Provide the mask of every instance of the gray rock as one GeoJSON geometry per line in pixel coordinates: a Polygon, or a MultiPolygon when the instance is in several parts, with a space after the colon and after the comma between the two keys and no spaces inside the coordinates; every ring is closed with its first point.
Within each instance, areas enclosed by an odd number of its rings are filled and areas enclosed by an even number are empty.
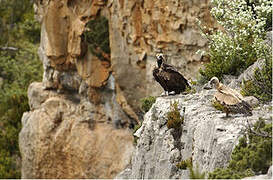
{"type": "Polygon", "coordinates": [[[121,178],[189,178],[189,174],[188,170],[180,170],[175,165],[181,161],[192,157],[194,169],[198,167],[201,172],[210,172],[219,167],[219,168],[227,166],[233,149],[244,132],[247,124],[247,120],[253,123],[261,117],[269,120],[271,113],[268,104],[253,110],[253,116],[245,117],[241,115],[233,115],[229,118],[225,118],[225,113],[217,110],[210,104],[215,90],[204,90],[195,94],[162,97],[158,97],[155,103],[147,114],[146,112],[141,128],[134,135],[139,137],[136,148],[131,161],[131,167],[126,169],[126,172],[122,172],[116,177],[121,178]],[[177,101],[181,114],[183,110],[185,106],[184,122],[180,130],[168,129],[166,125],[167,121],[167,114],[170,110],[170,102],[177,101]]]}
{"type": "Polygon", "coordinates": [[[259,101],[256,97],[252,96],[246,96],[248,97],[244,97],[244,101],[245,101],[253,107],[256,107],[259,103],[259,101]]]}
{"type": "Polygon", "coordinates": [[[265,63],[265,60],[263,59],[259,59],[261,60],[257,60],[254,64],[250,66],[236,79],[235,78],[231,76],[226,76],[230,78],[225,78],[227,79],[226,84],[228,84],[228,86],[235,89],[239,89],[243,86],[243,82],[244,80],[246,81],[254,79],[254,73],[257,68],[260,69],[262,68],[265,63]]]}
{"type": "Polygon", "coordinates": [[[60,73],[58,81],[59,81],[63,89],[65,89],[71,91],[77,91],[79,88],[81,84],[82,78],[78,75],[76,71],[74,71],[69,72],[64,72],[60,73]]]}
{"type": "Polygon", "coordinates": [[[254,73],[257,68],[260,69],[262,68],[265,63],[265,60],[263,59],[259,59],[261,60],[257,60],[254,64],[250,66],[238,77],[238,81],[241,82],[244,80],[252,80],[254,77],[254,73]]]}
{"type": "Polygon", "coordinates": [[[37,109],[40,108],[41,104],[49,97],[49,91],[44,90],[43,87],[42,85],[41,87],[41,83],[36,82],[29,84],[28,93],[28,97],[29,103],[28,101],[31,110],[37,109]]]}

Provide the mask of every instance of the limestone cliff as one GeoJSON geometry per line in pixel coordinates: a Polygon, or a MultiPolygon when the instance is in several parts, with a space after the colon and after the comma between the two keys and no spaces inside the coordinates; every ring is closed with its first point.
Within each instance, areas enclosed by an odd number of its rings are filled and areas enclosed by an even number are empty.
{"type": "MultiPolygon", "coordinates": [[[[138,109],[138,99],[148,95],[158,95],[161,91],[158,85],[153,82],[151,71],[155,63],[154,54],[161,49],[168,57],[168,61],[176,66],[187,77],[195,77],[199,68],[206,58],[200,56],[195,54],[196,51],[206,47],[206,40],[202,38],[196,25],[196,17],[206,22],[208,27],[213,27],[213,20],[209,14],[209,5],[208,0],[198,0],[190,1],[176,0],[172,1],[168,0],[111,0],[107,1],[99,0],[89,0],[79,1],[66,0],[56,1],[45,0],[36,2],[36,8],[37,16],[42,25],[40,55],[43,61],[45,71],[43,83],[48,87],[60,88],[60,82],[59,72],[75,72],[90,88],[87,93],[92,101],[97,101],[93,96],[100,96],[98,92],[93,90],[105,85],[108,78],[111,73],[113,74],[116,82],[120,87],[129,103],[135,111],[138,109]],[[108,18],[109,22],[109,32],[111,55],[110,61],[106,64],[98,59],[93,55],[87,52],[82,37],[87,22],[98,16],[104,16],[108,18]]],[[[78,83],[76,89],[80,86],[78,83]]]]}
{"type": "Polygon", "coordinates": [[[196,24],[196,18],[206,21],[208,27],[213,27],[213,21],[209,13],[209,5],[208,0],[196,0],[192,1],[176,0],[137,0],[133,1],[125,0],[113,0],[108,2],[110,25],[111,58],[116,80],[124,91],[129,103],[136,109],[136,100],[148,95],[159,95],[161,89],[157,83],[154,83],[151,72],[155,64],[155,53],[161,50],[168,56],[168,62],[174,65],[188,78],[190,77],[195,78],[202,63],[207,59],[194,53],[199,49],[205,48],[207,41],[201,37],[200,33],[196,24]],[[128,74],[134,76],[133,81],[128,74]]]}
{"type": "Polygon", "coordinates": [[[41,22],[41,41],[39,51],[39,55],[44,67],[43,82],[31,84],[28,91],[29,102],[31,110],[22,117],[22,128],[19,139],[22,158],[22,178],[112,178],[129,164],[129,160],[133,150],[133,139],[129,128],[140,122],[139,99],[148,95],[158,95],[162,92],[158,84],[153,81],[151,72],[155,62],[154,54],[160,50],[167,54],[169,62],[175,65],[187,77],[194,77],[197,71],[206,58],[195,54],[195,50],[206,47],[206,40],[201,37],[195,24],[195,17],[205,20],[209,26],[213,27],[213,21],[209,14],[209,5],[207,0],[186,1],[182,0],[83,0],[35,0],[35,10],[37,19],[41,22]],[[98,58],[89,50],[83,38],[83,34],[86,30],[86,24],[99,16],[105,16],[109,23],[110,54],[106,54],[107,61],[98,58]]]}
{"type": "MultiPolygon", "coordinates": [[[[227,166],[231,158],[231,154],[234,148],[238,143],[240,137],[244,135],[249,124],[253,124],[261,118],[268,123],[272,122],[272,109],[270,103],[266,104],[259,103],[258,99],[252,96],[244,97],[244,100],[248,102],[253,108],[253,116],[233,115],[229,118],[225,118],[225,113],[215,109],[212,104],[214,93],[218,90],[204,90],[203,87],[195,86],[197,92],[193,94],[181,95],[162,97],[158,97],[152,107],[145,115],[141,127],[135,132],[134,136],[137,137],[137,144],[131,159],[130,163],[115,179],[126,178],[149,178],[156,179],[163,178],[168,179],[172,178],[189,179],[189,170],[185,170],[179,169],[176,165],[183,160],[192,159],[193,167],[198,170],[207,174],[217,168],[222,168],[227,166]],[[171,111],[171,105],[175,102],[177,102],[180,115],[183,117],[183,124],[176,129],[172,128],[169,129],[167,125],[168,117],[167,113],[171,111]]],[[[244,79],[253,79],[255,73],[255,69],[261,69],[265,61],[261,59],[256,62],[243,72],[240,76],[236,77],[228,76],[223,79],[224,83],[230,87],[239,90],[244,79]]],[[[245,178],[248,179],[272,179],[272,166],[266,175],[261,175],[245,178]]]]}
{"type": "Polygon", "coordinates": [[[211,101],[216,90],[203,90],[195,94],[181,95],[157,98],[156,102],[145,116],[142,125],[135,134],[139,138],[130,165],[115,178],[135,178],[140,179],[144,178],[159,179],[163,178],[166,179],[174,178],[183,179],[189,179],[189,170],[180,170],[176,165],[182,160],[186,160],[192,157],[193,167],[201,172],[210,172],[217,168],[227,167],[233,149],[238,142],[239,138],[243,135],[249,122],[253,124],[260,118],[264,118],[267,122],[271,122],[271,105],[263,105],[254,109],[253,116],[247,117],[239,115],[234,115],[229,118],[225,118],[225,113],[215,109],[212,105],[211,101]],[[182,126],[178,129],[169,129],[167,126],[167,114],[171,109],[170,104],[174,102],[178,102],[179,112],[185,118],[182,126]]]}

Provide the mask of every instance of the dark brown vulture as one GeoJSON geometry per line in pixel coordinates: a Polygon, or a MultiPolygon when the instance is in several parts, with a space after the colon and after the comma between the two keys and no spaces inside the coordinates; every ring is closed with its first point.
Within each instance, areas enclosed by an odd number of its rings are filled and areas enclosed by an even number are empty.
{"type": "Polygon", "coordinates": [[[178,94],[186,90],[187,87],[191,88],[188,82],[183,76],[181,73],[179,73],[177,69],[171,65],[167,64],[163,54],[161,53],[160,53],[156,55],[157,63],[158,67],[154,68],[153,73],[154,79],[161,85],[164,90],[166,95],[169,95],[170,92],[174,92],[174,94],[178,94]]]}
{"type": "Polygon", "coordinates": [[[230,88],[219,82],[219,81],[217,77],[213,77],[208,84],[217,89],[217,91],[214,96],[215,100],[222,105],[224,109],[223,111],[226,113],[226,116],[227,118],[229,113],[235,114],[238,113],[248,115],[246,116],[251,116],[252,114],[252,108],[247,102],[243,100],[243,96],[238,92],[237,91],[230,88]]]}

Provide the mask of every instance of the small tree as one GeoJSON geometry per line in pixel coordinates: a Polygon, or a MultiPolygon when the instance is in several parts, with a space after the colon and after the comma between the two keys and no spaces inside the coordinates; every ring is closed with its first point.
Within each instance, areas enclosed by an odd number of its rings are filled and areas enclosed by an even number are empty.
{"type": "Polygon", "coordinates": [[[264,43],[266,36],[266,31],[272,27],[272,1],[264,0],[211,0],[213,7],[211,10],[211,14],[216,20],[221,27],[215,32],[201,25],[200,20],[198,23],[203,35],[209,40],[208,50],[201,52],[207,54],[210,58],[210,63],[206,64],[204,69],[200,69],[201,79],[202,82],[208,81],[211,77],[215,76],[221,79],[224,74],[238,75],[249,66],[253,64],[258,59],[271,59],[271,47],[264,43]]]}

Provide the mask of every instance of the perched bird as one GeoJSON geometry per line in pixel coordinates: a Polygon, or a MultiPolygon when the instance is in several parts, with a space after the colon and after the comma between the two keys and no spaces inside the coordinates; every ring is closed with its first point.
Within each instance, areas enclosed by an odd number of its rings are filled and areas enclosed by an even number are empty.
{"type": "Polygon", "coordinates": [[[183,76],[181,73],[179,73],[177,69],[171,65],[167,64],[164,55],[161,53],[160,53],[156,55],[157,63],[157,67],[153,69],[153,76],[156,81],[161,85],[164,90],[166,95],[169,95],[170,92],[174,92],[174,94],[178,94],[186,90],[187,87],[191,88],[188,82],[183,76]]]}
{"type": "Polygon", "coordinates": [[[217,91],[214,96],[216,101],[223,106],[223,110],[226,114],[226,117],[228,117],[229,113],[235,114],[237,113],[244,114],[248,116],[251,116],[252,114],[252,108],[247,102],[243,100],[243,96],[238,92],[237,91],[230,88],[219,82],[219,79],[216,77],[212,77],[209,83],[209,85],[217,89],[217,91]]]}

